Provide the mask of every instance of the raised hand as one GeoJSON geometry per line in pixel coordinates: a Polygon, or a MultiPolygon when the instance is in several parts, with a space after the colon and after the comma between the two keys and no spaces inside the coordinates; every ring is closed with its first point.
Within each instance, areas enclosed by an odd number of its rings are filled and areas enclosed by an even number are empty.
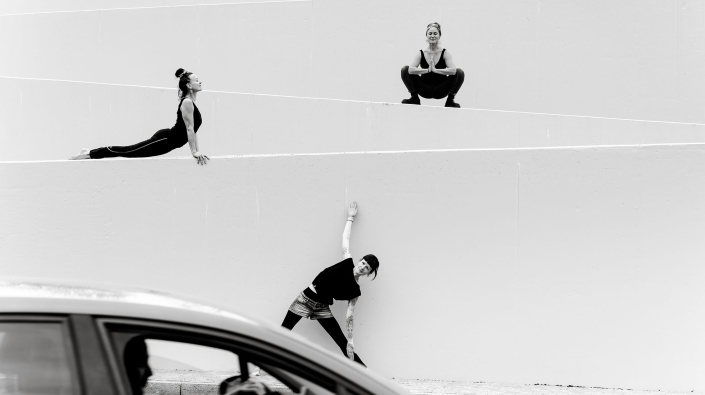
{"type": "Polygon", "coordinates": [[[357,213],[357,203],[354,201],[349,205],[348,210],[348,216],[350,217],[354,217],[357,213]]]}

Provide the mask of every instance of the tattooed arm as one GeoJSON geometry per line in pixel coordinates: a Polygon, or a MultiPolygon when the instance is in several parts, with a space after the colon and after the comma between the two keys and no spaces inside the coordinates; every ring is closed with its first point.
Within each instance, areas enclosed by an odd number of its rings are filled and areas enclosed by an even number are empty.
{"type": "Polygon", "coordinates": [[[350,258],[352,257],[349,246],[349,242],[353,220],[354,217],[357,213],[357,202],[352,202],[348,208],[348,216],[342,237],[342,250],[344,259],[350,258]]]}
{"type": "Polygon", "coordinates": [[[353,331],[353,317],[355,305],[358,299],[357,297],[348,301],[348,306],[346,316],[347,337],[348,341],[346,350],[348,357],[352,360],[354,360],[354,354],[353,331]]]}

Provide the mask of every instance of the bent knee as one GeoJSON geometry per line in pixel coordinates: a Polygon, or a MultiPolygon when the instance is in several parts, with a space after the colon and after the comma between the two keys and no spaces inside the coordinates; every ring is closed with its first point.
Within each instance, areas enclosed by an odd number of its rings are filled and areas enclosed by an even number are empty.
{"type": "Polygon", "coordinates": [[[402,67],[401,71],[402,75],[407,74],[408,74],[409,67],[410,66],[406,65],[402,67]]]}
{"type": "Polygon", "coordinates": [[[464,76],[465,73],[464,72],[461,68],[456,68],[456,75],[464,76]]]}

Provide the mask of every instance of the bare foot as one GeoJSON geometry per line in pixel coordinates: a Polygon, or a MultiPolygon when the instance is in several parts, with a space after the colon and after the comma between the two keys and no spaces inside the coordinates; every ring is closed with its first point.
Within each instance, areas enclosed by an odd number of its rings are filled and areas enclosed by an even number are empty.
{"type": "Polygon", "coordinates": [[[72,156],[68,159],[71,160],[77,160],[90,159],[90,154],[88,149],[84,148],[85,149],[82,149],[78,155],[72,156]]]}

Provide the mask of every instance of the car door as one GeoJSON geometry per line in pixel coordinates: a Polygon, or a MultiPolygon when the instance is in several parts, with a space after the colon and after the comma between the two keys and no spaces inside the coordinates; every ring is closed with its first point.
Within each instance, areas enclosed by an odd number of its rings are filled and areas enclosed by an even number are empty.
{"type": "Polygon", "coordinates": [[[163,394],[212,391],[214,385],[225,391],[239,380],[247,380],[257,372],[261,375],[247,382],[261,382],[272,390],[314,395],[345,394],[372,394],[364,388],[364,383],[353,383],[343,377],[308,359],[276,346],[257,339],[219,330],[181,324],[135,319],[103,317],[96,320],[113,375],[118,378],[116,385],[120,395],[136,395],[142,392],[163,394]],[[149,366],[133,366],[142,364],[138,355],[145,346],[149,355],[149,366]],[[141,381],[148,368],[151,376],[143,390],[141,381]]]}

